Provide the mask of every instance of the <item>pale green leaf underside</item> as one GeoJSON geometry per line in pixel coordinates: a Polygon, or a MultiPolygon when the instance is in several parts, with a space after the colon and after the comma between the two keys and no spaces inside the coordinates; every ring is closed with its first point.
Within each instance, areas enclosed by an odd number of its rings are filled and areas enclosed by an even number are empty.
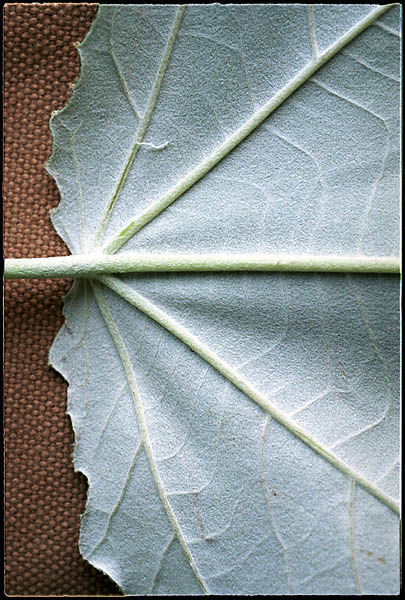
{"type": "MultiPolygon", "coordinates": [[[[65,303],[66,324],[52,347],[51,362],[69,381],[68,409],[76,433],[75,466],[89,478],[89,495],[79,544],[84,558],[110,575],[129,594],[393,594],[398,590],[398,281],[393,275],[257,273],[139,273],[77,281],[65,303]]],[[[74,254],[105,252],[177,253],[185,264],[189,255],[217,253],[231,261],[233,253],[300,255],[390,257],[398,253],[399,27],[397,7],[272,5],[102,6],[89,35],[81,46],[82,72],[68,106],[53,117],[54,151],[48,167],[61,189],[62,201],[52,220],[74,254]]]]}

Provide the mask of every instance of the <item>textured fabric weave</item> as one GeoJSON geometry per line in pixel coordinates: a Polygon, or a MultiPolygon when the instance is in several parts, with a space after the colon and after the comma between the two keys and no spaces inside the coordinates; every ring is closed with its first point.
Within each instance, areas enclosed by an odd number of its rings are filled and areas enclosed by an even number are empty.
{"type": "MultiPolygon", "coordinates": [[[[4,378],[6,541],[5,547],[6,577],[5,593],[12,596],[120,595],[119,589],[108,578],[84,561],[78,551],[80,515],[84,510],[87,487],[85,478],[72,470],[73,436],[70,421],[66,414],[66,383],[48,364],[49,347],[62,324],[62,298],[72,283],[67,280],[17,280],[5,282],[4,378]]],[[[71,92],[70,85],[78,78],[79,60],[74,44],[84,38],[98,9],[96,4],[15,4],[5,5],[3,14],[4,32],[4,253],[6,257],[40,257],[68,254],[66,247],[56,234],[50,221],[49,210],[60,202],[56,184],[43,168],[51,153],[51,137],[48,124],[51,112],[64,106],[71,92]]]]}

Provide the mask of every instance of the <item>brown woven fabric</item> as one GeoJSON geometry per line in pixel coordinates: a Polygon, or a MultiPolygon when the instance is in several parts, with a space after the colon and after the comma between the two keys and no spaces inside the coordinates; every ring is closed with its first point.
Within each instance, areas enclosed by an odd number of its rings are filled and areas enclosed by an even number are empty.
{"type": "MultiPolygon", "coordinates": [[[[6,531],[5,557],[6,563],[6,593],[13,596],[120,595],[118,588],[107,578],[81,558],[78,549],[80,515],[84,509],[87,486],[85,478],[72,470],[73,436],[69,419],[66,415],[66,383],[48,364],[48,350],[62,323],[62,298],[71,284],[66,280],[19,280],[7,282],[5,288],[5,321],[4,406],[6,462],[5,469],[6,531]]],[[[85,36],[97,10],[96,4],[17,4],[7,4],[4,10],[4,252],[7,257],[38,257],[67,254],[67,249],[55,233],[49,218],[49,209],[60,203],[56,185],[43,167],[51,152],[51,138],[48,125],[51,112],[64,106],[70,94],[70,84],[77,79],[79,68],[78,54],[73,44],[85,36]]]]}

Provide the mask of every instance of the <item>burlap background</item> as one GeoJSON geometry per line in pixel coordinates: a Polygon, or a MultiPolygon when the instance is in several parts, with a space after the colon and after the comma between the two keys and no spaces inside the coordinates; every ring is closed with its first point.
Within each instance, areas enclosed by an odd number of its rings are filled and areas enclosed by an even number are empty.
{"type": "MultiPolygon", "coordinates": [[[[6,594],[27,596],[98,595],[119,595],[119,590],[113,583],[81,558],[78,549],[79,520],[84,508],[87,486],[85,477],[73,472],[71,456],[73,437],[69,418],[65,415],[66,387],[64,380],[48,366],[48,350],[62,323],[62,298],[71,284],[67,280],[19,280],[7,282],[5,288],[5,357],[4,402],[6,462],[5,478],[6,526],[5,558],[6,562],[6,594]]],[[[49,209],[59,203],[57,187],[43,167],[51,152],[51,138],[48,125],[51,112],[64,106],[70,94],[70,84],[77,79],[79,68],[78,55],[73,43],[84,39],[97,10],[96,4],[30,4],[16,3],[5,5],[4,16],[4,252],[6,257],[38,257],[67,254],[67,249],[55,233],[49,218],[49,209]]]]}

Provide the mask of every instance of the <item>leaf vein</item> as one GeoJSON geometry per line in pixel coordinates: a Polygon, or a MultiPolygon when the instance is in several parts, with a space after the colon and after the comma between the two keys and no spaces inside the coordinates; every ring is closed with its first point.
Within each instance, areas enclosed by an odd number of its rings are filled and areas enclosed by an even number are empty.
{"type": "Polygon", "coordinates": [[[103,246],[103,253],[115,253],[139,231],[155,218],[211,170],[250,134],[273,112],[311,77],[318,70],[375,21],[381,15],[389,9],[392,5],[385,5],[373,10],[314,60],[312,60],[302,69],[266,103],[254,113],[251,117],[208,156],[187,174],[175,185],[171,188],[159,199],[155,201],[139,216],[131,221],[117,234],[103,246]]]}
{"type": "Polygon", "coordinates": [[[155,483],[158,492],[170,523],[182,547],[198,581],[206,594],[208,590],[197,567],[183,534],[174,512],[168,500],[167,495],[162,484],[156,462],[146,422],[143,403],[139,392],[138,387],[126,345],[121,335],[118,327],[111,313],[110,307],[101,288],[96,281],[91,281],[93,289],[99,307],[124,368],[133,397],[138,420],[138,424],[146,454],[155,483]]]}
{"type": "Polygon", "coordinates": [[[110,49],[110,53],[115,67],[119,77],[120,81],[124,94],[128,101],[135,115],[139,120],[142,118],[129,92],[128,86],[125,78],[121,68],[118,62],[116,54],[113,43],[113,29],[115,22],[115,12],[111,21],[111,27],[109,39],[110,49]]]}
{"type": "Polygon", "coordinates": [[[185,6],[178,7],[171,31],[154,83],[145,112],[139,124],[130,154],[124,167],[115,191],[103,213],[94,240],[94,247],[100,246],[114,208],[121,191],[124,186],[136,156],[137,152],[147,130],[155,108],[164,76],[166,72],[178,33],[185,8],[185,6]]]}
{"type": "Polygon", "coordinates": [[[261,475],[264,494],[265,499],[268,509],[269,518],[270,524],[279,543],[283,551],[287,573],[288,589],[288,593],[292,595],[291,574],[288,559],[287,547],[286,546],[280,535],[274,519],[273,510],[269,488],[267,482],[266,470],[265,451],[266,438],[268,434],[269,426],[272,418],[267,415],[264,424],[261,447],[261,475]]]}
{"type": "Polygon", "coordinates": [[[353,469],[337,456],[332,453],[324,446],[308,434],[301,426],[286,415],[257,390],[238,372],[224,361],[214,352],[183,326],[140,294],[134,291],[131,287],[114,277],[100,276],[99,281],[114,291],[131,304],[143,312],[175,336],[210,364],[227,379],[287,429],[343,473],[352,478],[369,492],[395,512],[399,512],[399,506],[397,502],[379,489],[365,477],[353,469]]]}
{"type": "Polygon", "coordinates": [[[90,552],[87,556],[87,560],[88,559],[95,554],[107,537],[109,531],[111,527],[113,518],[123,501],[128,488],[133,471],[138,457],[143,445],[142,441],[136,449],[123,486],[118,500],[116,504],[109,514],[105,530],[103,536],[90,552]]]}

